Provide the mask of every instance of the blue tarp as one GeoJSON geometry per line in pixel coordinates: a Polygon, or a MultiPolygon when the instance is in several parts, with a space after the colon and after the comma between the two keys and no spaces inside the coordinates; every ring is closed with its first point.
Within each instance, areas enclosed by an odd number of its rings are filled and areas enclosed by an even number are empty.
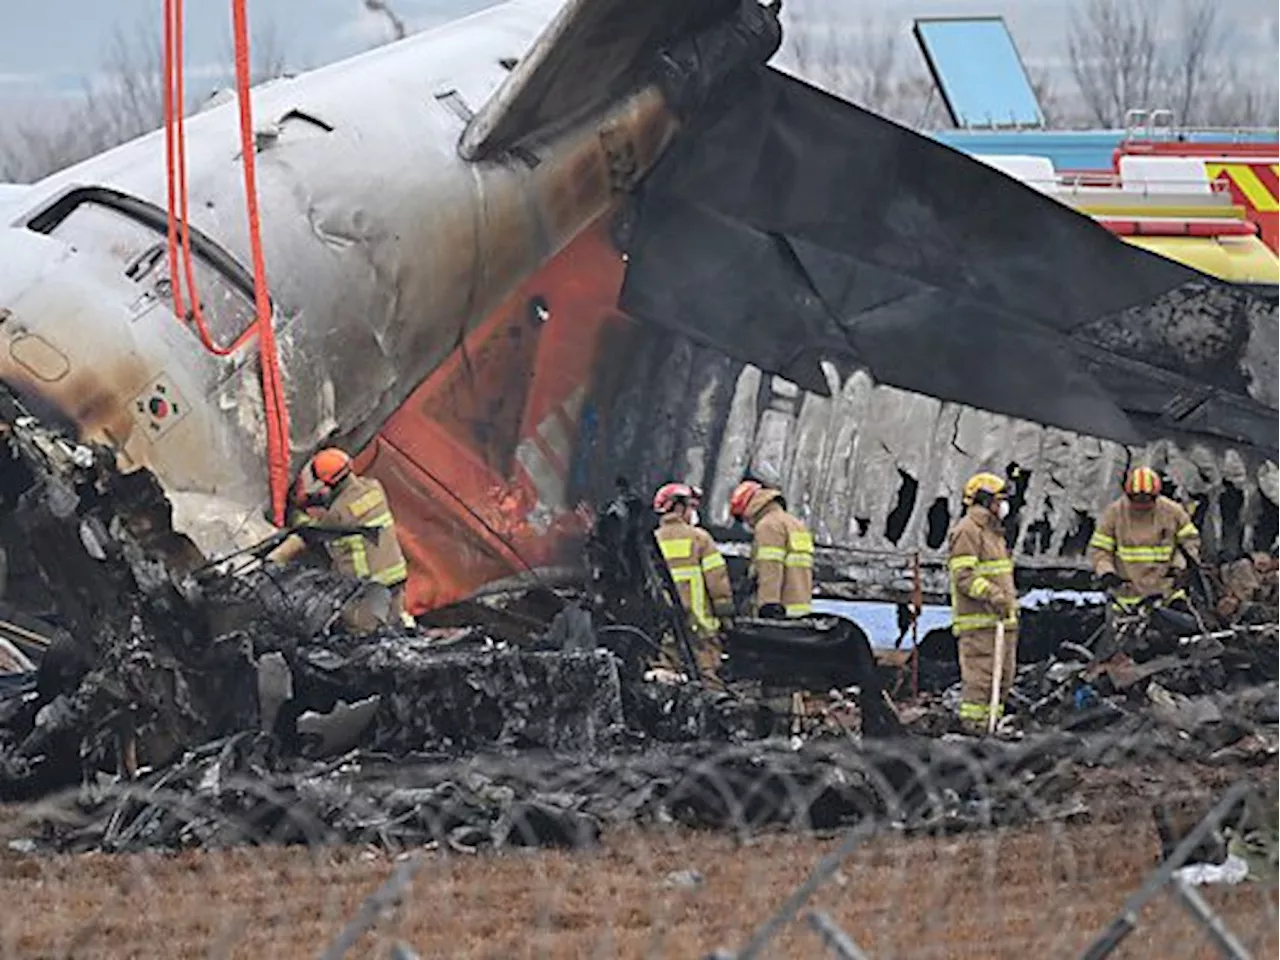
{"type": "MultiPolygon", "coordinates": [[[[928,137],[969,155],[980,154],[1004,155],[1024,154],[1048,157],[1058,169],[1111,170],[1113,153],[1126,138],[1125,130],[1063,131],[1000,131],[945,130],[925,132],[928,137]]],[[[1186,142],[1207,142],[1276,143],[1276,131],[1253,130],[1229,133],[1192,131],[1181,135],[1186,142]]]]}
{"type": "MultiPolygon", "coordinates": [[[[888,603],[839,601],[815,599],[813,605],[816,612],[840,616],[854,621],[866,632],[873,646],[882,648],[893,647],[898,634],[896,606],[888,603]]],[[[1054,599],[1090,603],[1102,603],[1103,594],[1086,592],[1037,590],[1020,597],[1019,604],[1025,609],[1033,608],[1054,599]]],[[[951,621],[950,609],[944,606],[926,605],[923,609],[918,632],[921,641],[930,630],[948,628],[951,621]]],[[[911,636],[909,631],[902,644],[905,649],[911,647],[911,636]]]]}

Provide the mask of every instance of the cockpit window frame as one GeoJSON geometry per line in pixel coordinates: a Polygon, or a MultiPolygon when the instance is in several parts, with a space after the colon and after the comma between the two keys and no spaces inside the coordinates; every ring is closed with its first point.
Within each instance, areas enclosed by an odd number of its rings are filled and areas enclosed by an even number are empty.
{"type": "MultiPolygon", "coordinates": [[[[154,231],[164,241],[168,232],[168,213],[149,202],[110,188],[98,186],[72,188],[35,213],[27,217],[23,225],[34,232],[48,236],[83,204],[90,203],[105,207],[154,231]]],[[[189,227],[192,253],[220,275],[252,303],[256,303],[256,287],[251,273],[230,253],[194,226],[189,227]]],[[[268,301],[273,316],[277,306],[268,294],[268,301]]]]}

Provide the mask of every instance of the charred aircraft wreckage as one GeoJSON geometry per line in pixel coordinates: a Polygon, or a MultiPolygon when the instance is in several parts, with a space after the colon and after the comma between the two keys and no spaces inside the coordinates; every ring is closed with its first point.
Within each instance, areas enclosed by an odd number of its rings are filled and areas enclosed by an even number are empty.
{"type": "MultiPolygon", "coordinates": [[[[240,205],[234,104],[213,104],[186,121],[191,249],[214,350],[175,314],[166,240],[164,140],[155,133],[53,176],[6,202],[0,255],[0,418],[11,454],[0,476],[8,579],[6,653],[18,668],[0,681],[0,797],[32,797],[107,772],[229,796],[230,776],[294,776],[292,799],[341,832],[357,764],[313,766],[321,756],[416,757],[421,784],[380,779],[375,806],[437,804],[435,830],[495,829],[522,802],[540,842],[580,827],[591,773],[548,800],[490,770],[463,800],[436,762],[468,753],[521,750],[639,758],[662,743],[666,774],[610,759],[632,813],[672,791],[670,771],[697,769],[701,742],[759,743],[793,732],[800,691],[848,690],[858,733],[896,743],[858,783],[891,783],[917,823],[957,814],[977,788],[973,764],[941,760],[890,698],[901,677],[878,663],[858,626],[835,616],[783,624],[736,620],[723,683],[702,682],[641,502],[613,485],[625,475],[640,489],[672,475],[703,484],[715,504],[746,471],[773,475],[823,540],[818,578],[832,593],[902,599],[901,556],[922,556],[928,596],[945,594],[936,563],[961,477],[978,465],[1009,467],[1018,494],[1009,532],[1030,587],[1078,578],[1090,529],[1127,460],[1145,456],[1193,501],[1208,543],[1231,560],[1276,541],[1277,315],[1275,295],[1225,284],[1117,240],[1096,224],[992,169],[766,66],[781,42],[778,8],[751,0],[521,0],[307,75],[267,84],[252,97],[267,276],[289,415],[289,468],[330,440],[360,451],[358,467],[386,485],[411,567],[409,601],[420,628],[359,640],[341,634],[339,611],[362,587],[316,567],[278,569],[261,561],[274,534],[261,368],[251,348],[255,293],[240,205]],[[691,681],[654,683],[647,668],[662,642],[673,641],[691,681]],[[950,812],[918,781],[923,768],[950,771],[950,812]]],[[[1254,626],[1199,623],[1191,642],[1159,623],[1114,651],[1099,648],[1096,609],[1028,615],[1019,711],[1046,725],[1109,726],[1134,720],[1133,699],[1161,703],[1177,725],[1211,699],[1216,751],[1253,736],[1273,755],[1274,703],[1249,691],[1275,682],[1274,584],[1240,599],[1254,626]]],[[[829,755],[809,767],[805,810],[784,790],[760,787],[754,819],[847,819],[887,810],[881,788],[835,787],[829,755]]],[[[120,808],[86,842],[108,846],[192,842],[189,819],[120,808]]],[[[989,782],[1076,748],[1075,732],[1030,750],[991,744],[989,782]]],[[[920,687],[940,693],[951,681],[946,635],[921,646],[920,687]]],[[[760,753],[728,759],[725,777],[752,779],[760,753]]],[[[725,822],[729,815],[703,798],[693,819],[725,822]]]]}

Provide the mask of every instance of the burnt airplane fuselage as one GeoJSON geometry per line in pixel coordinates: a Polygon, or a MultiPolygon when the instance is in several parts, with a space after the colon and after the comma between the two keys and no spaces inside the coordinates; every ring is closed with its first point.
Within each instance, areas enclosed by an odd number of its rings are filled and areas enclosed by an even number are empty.
{"type": "MultiPolygon", "coordinates": [[[[677,124],[654,87],[640,89],[591,123],[493,162],[465,162],[456,147],[472,111],[487,99],[559,5],[552,0],[508,5],[303,76],[271,82],[253,93],[265,254],[291,418],[294,465],[328,438],[362,449],[406,398],[528,276],[610,209],[660,153],[677,124]]],[[[175,318],[168,284],[164,133],[156,132],[41,181],[5,209],[9,227],[0,233],[0,378],[42,410],[55,412],[84,438],[112,445],[125,468],[154,471],[175,505],[175,524],[212,555],[267,533],[264,420],[256,347],[252,339],[226,358],[205,350],[192,326],[175,318]]],[[[190,116],[186,131],[196,283],[216,343],[230,345],[255,317],[234,102],[230,101],[190,116]]],[[[549,309],[544,302],[527,308],[534,320],[549,309]]]]}
{"type": "MultiPolygon", "coordinates": [[[[491,582],[574,563],[587,522],[574,503],[597,498],[622,468],[645,483],[676,473],[713,490],[712,518],[746,465],[770,459],[831,465],[784,470],[789,493],[838,547],[880,511],[848,500],[855,453],[892,445],[850,442],[893,417],[854,418],[828,357],[866,368],[882,382],[944,400],[941,423],[965,405],[1128,444],[1178,430],[1241,446],[1240,474],[1273,467],[1275,305],[1250,301],[1200,275],[1119,243],[1090,221],[978,163],[764,66],[781,41],[776,8],[737,0],[519,0],[295,79],[275,80],[252,93],[265,259],[290,418],[292,469],[326,441],[345,444],[387,488],[410,567],[409,606],[418,612],[456,600],[491,582]],[[840,394],[828,415],[817,409],[801,388],[840,394]],[[798,405],[799,442],[773,429],[798,405]],[[1145,438],[1128,417],[1154,425],[1145,438]]],[[[265,410],[255,341],[219,357],[173,309],[167,251],[165,135],[158,131],[36,183],[0,207],[0,378],[35,412],[115,451],[123,470],[151,470],[174,505],[174,526],[212,557],[269,534],[265,410]]],[[[228,101],[189,117],[185,135],[197,287],[217,344],[234,344],[255,320],[236,107],[228,101]]],[[[971,467],[1005,465],[1007,443],[968,444],[959,425],[923,432],[952,440],[921,474],[921,497],[948,496],[971,467]]],[[[1119,459],[1109,454],[1086,483],[1091,501],[1109,496],[1119,459]]],[[[904,551],[903,528],[925,543],[923,513],[908,507],[889,545],[904,551]]],[[[881,463],[861,489],[894,490],[905,471],[881,463]]]]}

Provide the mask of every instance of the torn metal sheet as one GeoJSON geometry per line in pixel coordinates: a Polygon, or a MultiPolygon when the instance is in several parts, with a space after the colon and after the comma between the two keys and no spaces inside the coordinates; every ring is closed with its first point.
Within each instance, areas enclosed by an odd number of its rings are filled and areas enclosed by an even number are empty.
{"type": "MultiPolygon", "coordinates": [[[[850,683],[859,689],[859,729],[835,721],[806,726],[744,685],[650,684],[640,674],[673,623],[682,622],[652,534],[654,518],[642,499],[624,490],[598,512],[585,590],[559,601],[560,617],[531,625],[523,644],[500,644],[479,627],[343,636],[334,612],[352,594],[353,584],[324,570],[259,568],[233,579],[208,567],[171,528],[163,497],[145,471],[121,476],[107,453],[40,426],[12,396],[0,396],[13,427],[7,440],[30,475],[16,506],[18,516],[50,549],[35,551],[42,575],[73,600],[71,638],[83,661],[58,667],[60,640],[51,645],[41,666],[45,687],[25,685],[0,695],[0,796],[8,801],[93,780],[77,801],[85,826],[63,816],[41,829],[38,844],[57,849],[140,850],[335,839],[394,848],[435,842],[457,851],[592,844],[610,824],[670,824],[738,830],[775,825],[828,830],[872,820],[914,830],[960,830],[1079,816],[1085,807],[1077,788],[1086,770],[1155,758],[1249,765],[1258,762],[1246,736],[1274,720],[1275,628],[1226,630],[1220,642],[1197,639],[1190,654],[1152,659],[1169,702],[1213,694],[1214,719],[1195,723],[1191,738],[1163,737],[1122,690],[1099,688],[1106,714],[1071,696],[1045,715],[1064,728],[1108,727],[1103,739],[1075,733],[958,746],[912,734],[945,731],[955,715],[944,697],[902,729],[891,704],[878,714],[885,686],[863,637],[826,617],[781,625],[744,621],[729,641],[729,674],[739,653],[756,686],[809,688],[850,683]],[[319,765],[306,759],[318,734],[322,753],[358,748],[319,765]],[[138,782],[118,795],[97,783],[111,773],[138,782]]],[[[1029,665],[1018,671],[1012,701],[1033,722],[1030,699],[1082,676],[1029,665]]],[[[1044,641],[1028,623],[1029,651],[1044,641]]]]}

